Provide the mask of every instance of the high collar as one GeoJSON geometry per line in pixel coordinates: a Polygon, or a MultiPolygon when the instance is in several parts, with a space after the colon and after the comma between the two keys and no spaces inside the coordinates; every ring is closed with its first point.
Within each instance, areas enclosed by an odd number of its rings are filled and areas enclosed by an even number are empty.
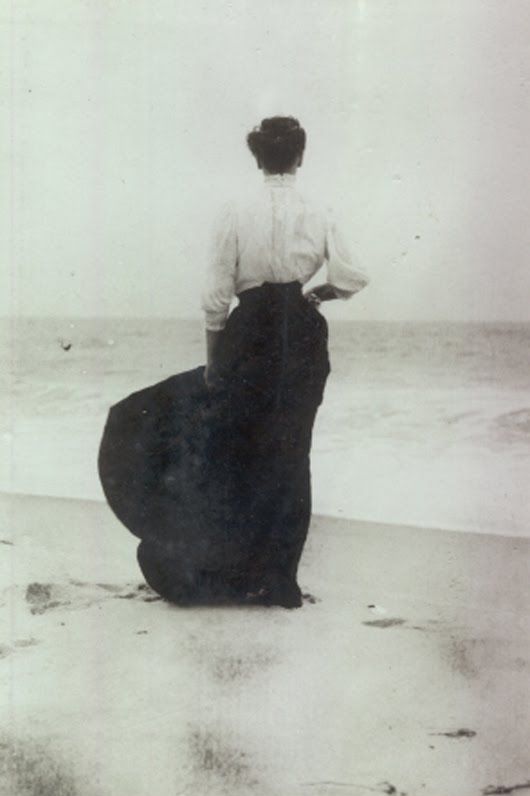
{"type": "Polygon", "coordinates": [[[296,174],[284,173],[282,174],[264,174],[264,182],[269,185],[276,186],[291,186],[295,184],[296,180],[296,174]]]}

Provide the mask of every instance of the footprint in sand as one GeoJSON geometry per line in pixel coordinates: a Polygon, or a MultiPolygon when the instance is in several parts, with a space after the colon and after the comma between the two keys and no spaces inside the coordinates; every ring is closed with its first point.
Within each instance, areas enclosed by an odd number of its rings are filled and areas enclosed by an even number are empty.
{"type": "Polygon", "coordinates": [[[364,621],[363,624],[370,627],[382,628],[386,628],[403,625],[406,621],[405,619],[397,618],[386,618],[388,619],[383,619],[367,621],[364,621]]]}
{"type": "Polygon", "coordinates": [[[446,737],[452,739],[473,738],[477,735],[476,731],[464,728],[460,728],[460,729],[452,731],[438,732],[433,732],[429,734],[432,736],[441,736],[446,737]]]}
{"type": "Polygon", "coordinates": [[[321,602],[321,599],[317,597],[310,593],[304,593],[303,592],[302,597],[304,601],[310,604],[315,604],[321,602]]]}
{"type": "Polygon", "coordinates": [[[16,651],[17,648],[25,648],[35,646],[41,642],[33,638],[29,639],[19,639],[14,641],[12,646],[1,644],[0,647],[0,660],[7,657],[16,651]]]}
{"type": "Polygon", "coordinates": [[[135,585],[130,583],[125,585],[87,582],[74,580],[70,580],[69,583],[63,584],[33,582],[26,587],[25,598],[32,615],[39,615],[58,608],[66,608],[73,609],[86,608],[110,599],[133,599],[145,602],[152,602],[162,599],[143,584],[135,585]]]}
{"type": "Polygon", "coordinates": [[[58,588],[52,584],[43,584],[35,582],[28,585],[25,595],[26,602],[30,605],[30,610],[32,614],[41,614],[47,611],[62,605],[68,605],[70,601],[63,599],[59,599],[59,593],[58,588]]]}
{"type": "Polygon", "coordinates": [[[39,644],[39,640],[32,638],[26,639],[19,639],[14,641],[14,646],[18,648],[25,648],[35,646],[39,644]]]}
{"type": "MultiPolygon", "coordinates": [[[[124,593],[116,593],[114,596],[119,599],[131,599],[140,600],[144,602],[153,602],[162,600],[162,598],[153,591],[145,584],[140,584],[132,590],[129,590],[124,593]]],[[[108,584],[98,584],[103,588],[109,588],[108,584]]]]}

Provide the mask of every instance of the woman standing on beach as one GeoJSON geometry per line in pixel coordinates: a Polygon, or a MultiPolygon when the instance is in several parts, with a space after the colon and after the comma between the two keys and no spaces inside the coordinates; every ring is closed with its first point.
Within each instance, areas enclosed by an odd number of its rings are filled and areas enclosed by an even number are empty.
{"type": "Polygon", "coordinates": [[[111,507],[131,531],[142,538],[137,557],[148,584],[166,599],[179,604],[231,602],[299,607],[302,601],[297,579],[297,568],[308,531],[311,512],[310,451],[313,424],[329,371],[326,321],[317,308],[322,301],[352,296],[367,284],[367,278],[355,267],[331,216],[298,192],[295,175],[303,160],[307,134],[294,117],[265,118],[246,138],[263,178],[253,195],[226,203],[214,226],[209,266],[202,293],[207,345],[207,364],[132,395],[111,409],[100,452],[100,476],[111,507]],[[305,293],[301,288],[327,262],[327,282],[305,293]],[[234,296],[240,301],[230,314],[229,310],[234,296]]]}

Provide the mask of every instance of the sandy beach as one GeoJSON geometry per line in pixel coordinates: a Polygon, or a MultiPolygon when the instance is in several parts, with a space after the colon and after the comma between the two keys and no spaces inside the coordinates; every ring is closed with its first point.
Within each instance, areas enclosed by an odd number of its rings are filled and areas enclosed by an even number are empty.
{"type": "Polygon", "coordinates": [[[299,611],[270,608],[180,609],[162,602],[141,583],[134,556],[135,539],[122,528],[104,504],[86,501],[4,495],[1,500],[2,628],[0,655],[3,701],[0,792],[8,796],[154,796],[248,794],[263,796],[361,796],[367,792],[413,796],[474,796],[530,790],[530,709],[529,566],[530,540],[373,523],[314,516],[299,578],[307,599],[299,611]]]}
{"type": "Polygon", "coordinates": [[[203,335],[198,321],[24,319],[15,327],[0,326],[7,363],[0,441],[0,543],[2,635],[0,646],[4,728],[0,741],[0,796],[359,796],[374,793],[415,796],[483,796],[530,791],[530,693],[528,465],[530,461],[527,358],[529,325],[339,324],[331,328],[332,371],[316,424],[312,449],[313,518],[299,579],[306,596],[302,610],[252,608],[180,609],[162,602],[144,586],[135,558],[136,541],[114,517],[103,500],[96,469],[97,450],[109,405],[131,392],[203,361],[203,335]]]}

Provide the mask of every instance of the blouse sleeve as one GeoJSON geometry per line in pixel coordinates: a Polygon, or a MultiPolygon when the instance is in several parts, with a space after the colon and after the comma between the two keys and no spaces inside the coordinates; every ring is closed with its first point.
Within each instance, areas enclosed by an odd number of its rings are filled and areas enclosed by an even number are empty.
{"type": "Polygon", "coordinates": [[[235,209],[232,203],[227,203],[223,207],[215,220],[210,236],[208,252],[208,264],[201,294],[201,306],[204,313],[206,329],[216,331],[224,328],[228,314],[231,301],[235,293],[235,275],[237,263],[237,238],[235,209]]]}
{"type": "Polygon", "coordinates": [[[326,247],[325,258],[327,262],[327,280],[335,289],[339,298],[347,299],[368,285],[369,279],[365,272],[359,268],[356,258],[352,253],[339,227],[332,211],[328,209],[326,221],[326,247]]]}

